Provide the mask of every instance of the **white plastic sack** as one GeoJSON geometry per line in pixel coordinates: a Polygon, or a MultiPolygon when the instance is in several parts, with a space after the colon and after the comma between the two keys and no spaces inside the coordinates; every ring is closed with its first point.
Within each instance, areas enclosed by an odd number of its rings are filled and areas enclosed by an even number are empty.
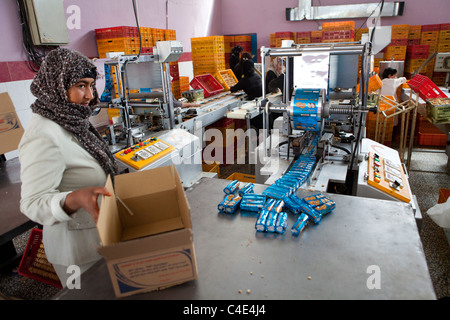
{"type": "Polygon", "coordinates": [[[445,203],[443,203],[437,204],[428,210],[427,213],[429,216],[436,224],[445,229],[450,229],[450,196],[445,203]]]}

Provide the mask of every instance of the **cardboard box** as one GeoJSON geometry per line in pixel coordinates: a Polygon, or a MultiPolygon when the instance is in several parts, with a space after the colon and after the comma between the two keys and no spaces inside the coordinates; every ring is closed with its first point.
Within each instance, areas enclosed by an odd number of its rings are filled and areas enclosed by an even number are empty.
{"type": "Polygon", "coordinates": [[[107,197],[102,197],[99,217],[97,225],[102,245],[97,251],[105,258],[113,285],[117,297],[123,297],[138,293],[156,290],[183,283],[197,278],[197,270],[189,205],[177,171],[174,166],[167,166],[115,176],[114,189],[110,178],[106,181],[106,186],[113,196],[107,197]]]}
{"type": "Polygon", "coordinates": [[[16,113],[15,108],[10,97],[8,93],[0,93],[0,155],[17,149],[20,141],[24,132],[24,130],[16,113]]]}

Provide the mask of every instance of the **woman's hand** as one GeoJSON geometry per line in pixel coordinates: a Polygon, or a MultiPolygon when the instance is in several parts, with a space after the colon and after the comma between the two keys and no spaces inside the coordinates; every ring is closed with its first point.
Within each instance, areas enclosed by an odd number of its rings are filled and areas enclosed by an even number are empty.
{"type": "Polygon", "coordinates": [[[99,213],[99,209],[97,200],[99,195],[111,196],[110,192],[104,187],[87,187],[85,188],[79,189],[72,192],[67,195],[63,208],[66,213],[70,215],[81,208],[85,209],[92,217],[95,223],[97,221],[99,213]]]}

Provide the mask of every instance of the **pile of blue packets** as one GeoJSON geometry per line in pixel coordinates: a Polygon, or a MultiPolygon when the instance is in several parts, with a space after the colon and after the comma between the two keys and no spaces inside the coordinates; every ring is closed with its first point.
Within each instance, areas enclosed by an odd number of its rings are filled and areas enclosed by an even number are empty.
{"type": "Polygon", "coordinates": [[[272,198],[281,200],[294,194],[299,187],[308,179],[311,173],[315,163],[316,159],[314,156],[300,156],[289,171],[281,177],[275,181],[275,183],[270,186],[263,191],[265,195],[272,198]]]}
{"type": "Polygon", "coordinates": [[[262,209],[258,218],[255,225],[255,230],[263,232],[271,232],[284,233],[287,226],[287,213],[282,211],[284,206],[283,200],[278,200],[271,198],[267,200],[267,201],[262,209]]]}
{"type": "Polygon", "coordinates": [[[287,208],[294,213],[300,213],[300,215],[296,222],[293,226],[291,230],[293,235],[299,235],[308,224],[312,220],[315,224],[319,224],[324,216],[333,211],[335,207],[335,202],[320,193],[312,196],[305,197],[301,199],[294,195],[286,198],[285,201],[287,208]]]}
{"type": "Polygon", "coordinates": [[[239,208],[242,198],[244,195],[253,193],[254,183],[249,183],[242,188],[239,188],[241,183],[237,180],[234,180],[225,187],[223,191],[224,191],[225,195],[224,199],[218,204],[218,208],[219,212],[226,213],[233,213],[239,208]]]}

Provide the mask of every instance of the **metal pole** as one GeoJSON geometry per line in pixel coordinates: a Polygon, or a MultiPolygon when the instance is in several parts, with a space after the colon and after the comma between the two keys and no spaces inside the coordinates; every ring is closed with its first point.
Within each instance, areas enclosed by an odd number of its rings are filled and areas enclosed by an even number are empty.
{"type": "Polygon", "coordinates": [[[168,102],[169,115],[170,125],[170,129],[173,129],[175,126],[174,112],[173,97],[171,84],[170,73],[170,67],[168,62],[166,62],[165,65],[165,72],[167,84],[168,102]]]}

